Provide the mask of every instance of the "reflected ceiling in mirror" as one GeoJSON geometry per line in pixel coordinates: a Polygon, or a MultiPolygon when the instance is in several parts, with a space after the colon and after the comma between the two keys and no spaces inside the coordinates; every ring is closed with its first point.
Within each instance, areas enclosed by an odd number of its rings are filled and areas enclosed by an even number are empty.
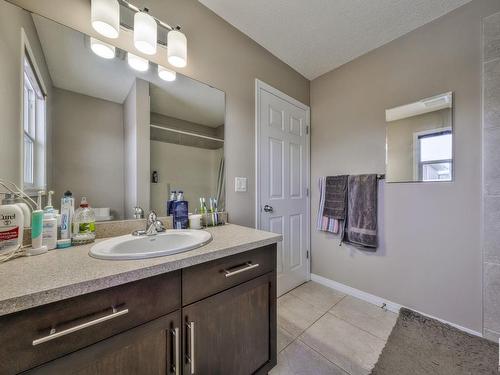
{"type": "Polygon", "coordinates": [[[386,182],[440,182],[453,181],[453,94],[448,92],[411,103],[386,110],[386,182]]]}

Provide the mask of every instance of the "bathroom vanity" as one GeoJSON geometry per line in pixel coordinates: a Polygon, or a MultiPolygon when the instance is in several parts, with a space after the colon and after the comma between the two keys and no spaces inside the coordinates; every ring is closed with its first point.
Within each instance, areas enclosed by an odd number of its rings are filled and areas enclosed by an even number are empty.
{"type": "Polygon", "coordinates": [[[33,374],[232,374],[266,374],[276,363],[276,243],[282,236],[234,225],[209,229],[214,239],[209,244],[194,250],[165,257],[130,261],[114,261],[94,259],[88,256],[89,246],[53,251],[48,254],[31,258],[22,258],[0,265],[3,283],[7,284],[0,292],[0,374],[24,373],[33,374]]]}

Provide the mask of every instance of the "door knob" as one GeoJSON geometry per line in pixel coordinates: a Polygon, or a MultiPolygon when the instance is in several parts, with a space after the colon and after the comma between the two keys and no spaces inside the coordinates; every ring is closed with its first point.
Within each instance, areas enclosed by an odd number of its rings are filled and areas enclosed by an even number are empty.
{"type": "Polygon", "coordinates": [[[268,213],[274,212],[273,211],[273,207],[266,204],[263,208],[264,211],[268,213]]]}

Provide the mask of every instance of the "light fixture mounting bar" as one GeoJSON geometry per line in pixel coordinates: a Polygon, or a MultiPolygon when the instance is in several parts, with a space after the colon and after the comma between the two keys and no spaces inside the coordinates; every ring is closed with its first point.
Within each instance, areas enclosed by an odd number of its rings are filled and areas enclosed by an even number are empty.
{"type": "MultiPolygon", "coordinates": [[[[135,13],[143,11],[140,8],[126,0],[118,0],[119,4],[123,7],[135,13]]],[[[148,13],[151,17],[153,17],[159,26],[169,31],[176,29],[176,30],[180,29],[180,26],[173,27],[161,20],[148,13]]],[[[133,29],[133,27],[127,24],[125,24],[121,23],[121,25],[128,29],[133,29]]]]}

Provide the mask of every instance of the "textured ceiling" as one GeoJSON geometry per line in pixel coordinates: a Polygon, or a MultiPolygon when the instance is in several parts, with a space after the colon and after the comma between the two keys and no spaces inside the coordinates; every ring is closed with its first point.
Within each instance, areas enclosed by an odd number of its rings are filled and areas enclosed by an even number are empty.
{"type": "Polygon", "coordinates": [[[203,4],[261,45],[307,78],[313,79],[331,70],[405,34],[469,2],[471,0],[250,0],[198,0],[203,4]]]}

